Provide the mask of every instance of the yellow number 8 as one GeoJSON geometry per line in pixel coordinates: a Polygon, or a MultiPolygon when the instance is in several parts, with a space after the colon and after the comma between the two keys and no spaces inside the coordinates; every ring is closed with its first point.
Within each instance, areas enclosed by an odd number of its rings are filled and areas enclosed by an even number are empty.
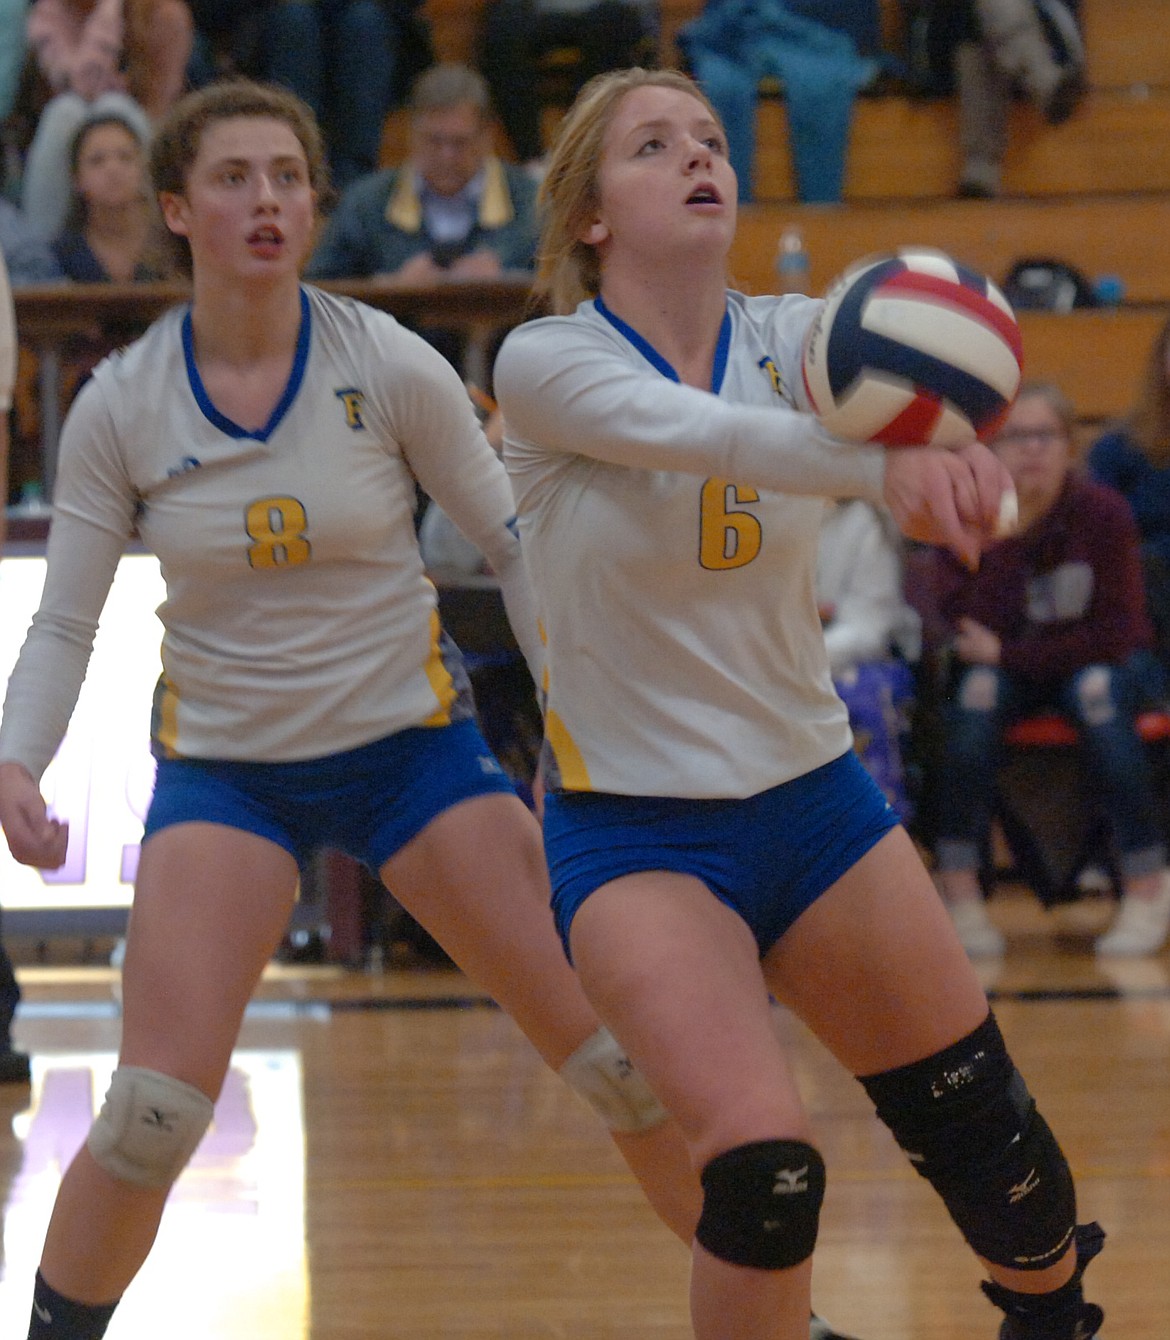
{"type": "Polygon", "coordinates": [[[246,533],[255,542],[248,548],[248,561],[253,568],[273,568],[286,565],[298,565],[309,561],[311,546],[304,533],[307,529],[307,517],[303,505],[295,499],[288,497],[263,498],[250,504],[246,512],[246,533]]]}

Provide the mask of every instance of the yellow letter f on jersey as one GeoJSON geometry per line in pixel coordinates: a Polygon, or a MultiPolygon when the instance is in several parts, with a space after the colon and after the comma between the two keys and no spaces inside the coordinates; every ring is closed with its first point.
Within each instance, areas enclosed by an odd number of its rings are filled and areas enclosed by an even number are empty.
{"type": "Polygon", "coordinates": [[[342,403],[345,409],[347,425],[354,430],[362,430],[365,426],[362,414],[364,403],[364,393],[358,389],[350,387],[335,390],[335,395],[342,403]]]}

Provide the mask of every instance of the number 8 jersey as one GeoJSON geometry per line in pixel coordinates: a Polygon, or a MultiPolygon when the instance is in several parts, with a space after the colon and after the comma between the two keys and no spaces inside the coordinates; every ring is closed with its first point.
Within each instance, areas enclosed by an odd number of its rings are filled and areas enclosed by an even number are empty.
{"type": "MultiPolygon", "coordinates": [[[[5,702],[0,758],[20,760],[39,777],[63,732],[82,680],[96,622],[124,545],[134,531],[159,559],[168,594],[161,608],[163,673],[155,699],[151,738],[156,754],[271,761],[314,758],[359,746],[409,726],[440,724],[470,710],[459,654],[439,630],[435,589],[425,575],[413,525],[416,477],[503,574],[522,572],[507,478],[480,429],[456,371],[387,314],[304,287],[300,332],[289,382],[265,425],[237,425],[218,411],[203,387],[194,355],[189,310],[168,312],[136,343],[100,364],[70,412],[62,438],[45,592],[5,702]]],[[[536,626],[530,612],[531,634],[516,629],[532,660],[536,626]]]]}

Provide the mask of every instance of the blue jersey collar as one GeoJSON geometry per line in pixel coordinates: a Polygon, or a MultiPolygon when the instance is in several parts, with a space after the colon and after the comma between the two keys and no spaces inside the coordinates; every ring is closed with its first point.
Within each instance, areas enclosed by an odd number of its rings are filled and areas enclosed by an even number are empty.
{"type": "MultiPolygon", "coordinates": [[[[681,382],[674,367],[634,329],[609,309],[599,295],[594,301],[595,310],[617,330],[661,373],[673,381],[681,382]]],[[[716,349],[710,391],[718,396],[725,375],[731,340],[731,319],[729,310],[725,307],[716,349]]]]}
{"type": "Polygon", "coordinates": [[[192,321],[190,308],[184,315],[182,323],[182,342],[189,384],[202,413],[218,429],[234,439],[252,439],[266,443],[278,427],[291,406],[303,380],[310,346],[312,327],[311,309],[306,289],[302,286],[300,290],[301,317],[293,363],[287,384],[267,423],[259,430],[250,430],[236,423],[218,410],[206,392],[195,358],[192,321]]]}

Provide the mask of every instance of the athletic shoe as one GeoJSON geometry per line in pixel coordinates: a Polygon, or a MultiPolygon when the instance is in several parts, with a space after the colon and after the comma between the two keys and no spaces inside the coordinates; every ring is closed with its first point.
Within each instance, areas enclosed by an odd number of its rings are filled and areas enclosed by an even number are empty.
{"type": "Polygon", "coordinates": [[[1097,954],[1135,956],[1155,954],[1161,949],[1170,933],[1170,875],[1164,875],[1158,893],[1149,899],[1128,895],[1122,896],[1118,914],[1111,928],[1096,941],[1095,947],[1097,954]]]}
{"type": "Polygon", "coordinates": [[[1081,1316],[1071,1322],[1065,1321],[1046,1327],[1006,1317],[999,1330],[999,1340],[1098,1340],[1098,1333],[1104,1317],[1102,1309],[1096,1305],[1085,1303],[1081,1316]]]}
{"type": "Polygon", "coordinates": [[[1076,1269],[1070,1280],[1054,1292],[1046,1295],[1031,1295],[1017,1292],[990,1281],[984,1281],[980,1287],[990,1300],[1006,1314],[999,1331],[999,1340],[1098,1340],[1104,1314],[1099,1306],[1083,1301],[1082,1278],[1087,1266],[1102,1248],[1106,1236],[1097,1223],[1076,1226],[1076,1269]]]}
{"type": "Polygon", "coordinates": [[[957,193],[960,198],[975,199],[987,199],[996,197],[1000,191],[1000,163],[989,158],[971,156],[965,159],[961,173],[957,193]]]}
{"type": "Polygon", "coordinates": [[[825,1320],[814,1313],[810,1318],[810,1340],[853,1340],[853,1338],[834,1330],[825,1320]]]}
{"type": "Polygon", "coordinates": [[[969,956],[974,957],[992,957],[1002,955],[1005,948],[1004,936],[989,918],[984,902],[980,899],[967,898],[945,904],[960,941],[969,956]]]}

